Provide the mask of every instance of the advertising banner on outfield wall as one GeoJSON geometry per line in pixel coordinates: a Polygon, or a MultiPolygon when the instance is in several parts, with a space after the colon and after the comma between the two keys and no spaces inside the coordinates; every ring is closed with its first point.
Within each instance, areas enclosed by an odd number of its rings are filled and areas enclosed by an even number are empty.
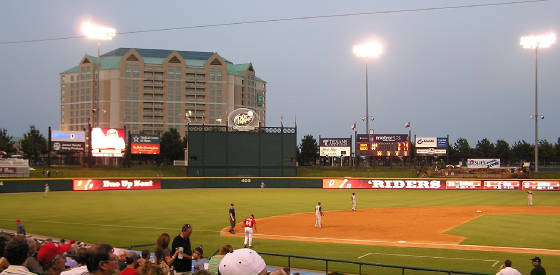
{"type": "Polygon", "coordinates": [[[540,190],[559,191],[560,189],[560,181],[523,181],[523,189],[526,190],[540,190]]]}
{"type": "Polygon", "coordinates": [[[129,180],[125,179],[119,180],[109,179],[105,180],[95,179],[74,179],[73,182],[73,191],[94,191],[117,190],[133,190],[156,189],[161,189],[161,184],[160,180],[144,179],[137,179],[129,180]]]}
{"type": "Polygon", "coordinates": [[[326,189],[397,189],[445,189],[445,181],[435,180],[412,180],[390,179],[323,179],[323,188],[326,189]]]}
{"type": "Polygon", "coordinates": [[[416,149],[416,155],[427,156],[442,155],[446,155],[447,153],[447,149],[429,148],[420,148],[416,149]]]}
{"type": "Polygon", "coordinates": [[[521,183],[520,181],[516,181],[496,180],[487,180],[489,181],[484,181],[484,189],[487,190],[520,190],[521,188],[521,183]]]}
{"type": "Polygon", "coordinates": [[[482,181],[478,180],[447,180],[446,183],[446,189],[451,190],[466,190],[464,189],[478,190],[482,189],[482,181]]]}

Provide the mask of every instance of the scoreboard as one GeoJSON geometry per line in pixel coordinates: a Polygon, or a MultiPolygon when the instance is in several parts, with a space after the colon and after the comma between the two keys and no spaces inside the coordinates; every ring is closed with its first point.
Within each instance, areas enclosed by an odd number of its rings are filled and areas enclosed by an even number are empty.
{"type": "Polygon", "coordinates": [[[365,155],[381,157],[408,157],[410,154],[410,143],[407,134],[377,134],[373,135],[359,134],[356,137],[356,152],[360,155],[365,155]]]}

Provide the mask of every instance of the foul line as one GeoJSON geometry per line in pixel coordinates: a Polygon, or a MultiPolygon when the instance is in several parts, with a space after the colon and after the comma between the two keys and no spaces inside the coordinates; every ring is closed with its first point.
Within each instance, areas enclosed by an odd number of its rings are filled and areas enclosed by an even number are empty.
{"type": "Polygon", "coordinates": [[[357,259],[360,259],[367,256],[372,255],[384,255],[393,256],[408,257],[427,258],[438,259],[459,260],[474,261],[478,261],[493,262],[492,268],[493,267],[498,263],[499,263],[499,260],[476,259],[470,258],[464,258],[444,257],[432,256],[418,255],[400,254],[396,254],[380,253],[370,252],[372,253],[367,253],[361,256],[357,257],[357,259]]]}
{"type": "MultiPolygon", "coordinates": [[[[156,227],[138,226],[116,225],[99,224],[85,223],[70,222],[50,221],[34,220],[31,222],[36,223],[34,222],[41,223],[50,223],[54,224],[73,225],[94,226],[106,227],[121,228],[142,229],[168,230],[179,229],[177,228],[156,227]]],[[[203,232],[207,232],[218,233],[221,231],[210,230],[196,229],[196,231],[203,232]]],[[[4,219],[0,218],[0,220],[7,221],[13,220],[11,219],[4,219]]]]}
{"type": "Polygon", "coordinates": [[[252,235],[259,236],[267,237],[286,238],[301,239],[322,240],[338,241],[349,242],[355,242],[378,243],[383,244],[381,243],[397,244],[401,246],[410,245],[437,246],[462,247],[478,248],[497,249],[521,250],[534,251],[552,252],[559,253],[560,250],[550,249],[536,248],[514,247],[493,246],[475,245],[452,244],[446,243],[434,243],[418,242],[396,241],[372,240],[347,239],[324,237],[295,236],[284,235],[264,234],[260,234],[256,233],[252,235]]]}

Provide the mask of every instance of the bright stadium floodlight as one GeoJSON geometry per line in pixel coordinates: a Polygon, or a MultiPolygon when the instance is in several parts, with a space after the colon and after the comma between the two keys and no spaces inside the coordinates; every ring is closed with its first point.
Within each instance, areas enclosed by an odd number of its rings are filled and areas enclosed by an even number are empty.
{"type": "Polygon", "coordinates": [[[100,26],[90,22],[86,22],[82,24],[82,31],[85,36],[89,39],[98,40],[111,40],[116,34],[116,29],[114,28],[100,26]]]}
{"type": "Polygon", "coordinates": [[[520,45],[524,48],[528,49],[543,48],[548,48],[552,46],[556,41],[556,35],[553,33],[547,33],[549,34],[538,35],[534,35],[524,36],[520,38],[520,45]]]}
{"type": "Polygon", "coordinates": [[[538,172],[538,122],[539,118],[544,120],[544,115],[538,113],[538,50],[544,48],[550,48],[556,41],[556,34],[551,32],[546,34],[538,35],[534,35],[524,36],[520,38],[520,44],[523,48],[528,49],[535,49],[535,113],[530,117],[535,120],[535,145],[534,149],[535,167],[535,172],[538,172]]]}
{"type": "MultiPolygon", "coordinates": [[[[365,65],[366,75],[366,101],[365,99],[366,107],[366,111],[364,119],[366,126],[366,134],[369,134],[369,108],[368,103],[369,99],[368,82],[368,62],[369,58],[376,58],[380,56],[383,51],[383,47],[381,43],[373,41],[353,46],[353,53],[358,57],[365,57],[366,59],[365,65]]],[[[373,116],[372,119],[373,121],[373,116]]]]}
{"type": "Polygon", "coordinates": [[[376,42],[370,42],[354,46],[353,49],[354,54],[359,57],[364,57],[368,58],[373,57],[379,57],[383,51],[383,47],[380,43],[376,42]]]}

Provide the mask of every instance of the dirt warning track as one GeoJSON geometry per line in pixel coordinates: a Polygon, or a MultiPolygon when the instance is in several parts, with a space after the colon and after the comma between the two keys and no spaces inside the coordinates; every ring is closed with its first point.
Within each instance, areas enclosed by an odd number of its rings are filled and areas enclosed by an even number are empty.
{"type": "MultiPolygon", "coordinates": [[[[326,211],[323,217],[323,229],[314,228],[315,218],[312,212],[262,218],[257,218],[257,231],[253,238],[283,239],[288,240],[342,243],[395,246],[440,248],[450,249],[496,251],[522,253],[534,253],[560,255],[560,250],[469,245],[459,245],[466,237],[447,234],[443,233],[453,228],[483,215],[494,214],[539,214],[560,215],[560,207],[552,206],[510,206],[461,206],[455,207],[444,206],[440,207],[415,207],[362,209],[355,213],[349,210],[326,211]]],[[[236,229],[236,236],[243,236],[242,224],[237,224],[236,229]]],[[[227,232],[228,228],[223,228],[220,234],[224,236],[232,236],[227,232]]]]}

